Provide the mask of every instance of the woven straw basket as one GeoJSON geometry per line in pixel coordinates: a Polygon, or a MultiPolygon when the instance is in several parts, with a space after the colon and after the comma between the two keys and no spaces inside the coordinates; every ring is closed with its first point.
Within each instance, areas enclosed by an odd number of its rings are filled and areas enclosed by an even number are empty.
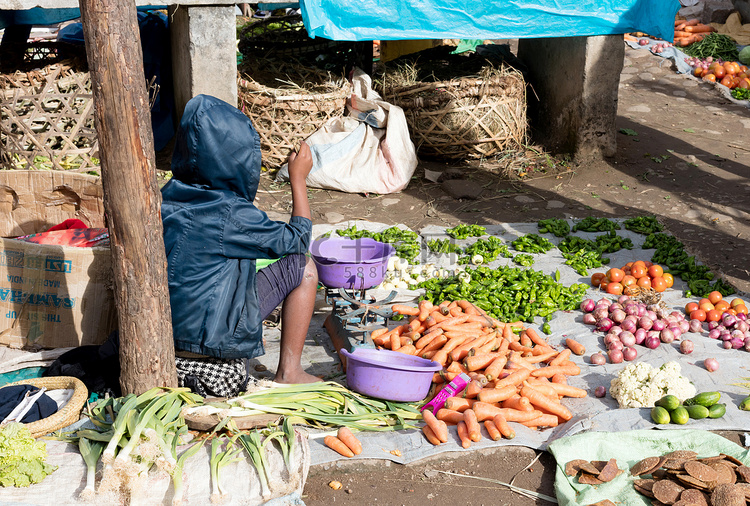
{"type": "Polygon", "coordinates": [[[310,69],[306,69],[287,67],[283,72],[279,71],[279,83],[299,83],[300,87],[288,86],[275,88],[259,82],[247,75],[238,79],[239,108],[250,118],[259,134],[264,165],[272,170],[278,168],[286,162],[290,153],[299,146],[301,142],[331,119],[342,116],[345,111],[346,102],[351,93],[351,85],[342,78],[341,83],[334,82],[330,77],[310,69]]]}
{"type": "Polygon", "coordinates": [[[386,86],[380,90],[385,101],[403,108],[410,128],[411,136],[421,157],[457,159],[487,157],[506,150],[520,147],[525,143],[527,127],[525,85],[521,73],[511,72],[481,77],[474,77],[428,83],[422,82],[406,86],[386,86]]]}
{"type": "Polygon", "coordinates": [[[75,172],[86,172],[98,168],[98,161],[91,159],[99,150],[94,123],[94,106],[89,72],[77,71],[67,61],[47,66],[41,69],[27,72],[18,71],[12,74],[0,74],[0,161],[4,168],[19,168],[32,169],[39,156],[49,158],[50,170],[70,170],[73,164],[75,172]]]}
{"type": "Polygon", "coordinates": [[[71,389],[75,391],[72,396],[62,408],[52,415],[41,420],[25,424],[30,430],[33,437],[39,437],[50,433],[73,424],[79,420],[81,411],[88,398],[88,390],[82,381],[75,377],[64,376],[36,378],[11,383],[5,386],[29,384],[41,388],[43,387],[49,390],[64,389],[71,389]]]}

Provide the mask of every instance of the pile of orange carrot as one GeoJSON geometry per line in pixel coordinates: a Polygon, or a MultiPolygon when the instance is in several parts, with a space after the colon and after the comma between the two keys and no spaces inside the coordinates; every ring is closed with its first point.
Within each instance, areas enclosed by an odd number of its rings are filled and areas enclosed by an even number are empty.
{"type": "Polygon", "coordinates": [[[674,45],[680,47],[684,47],[696,42],[702,41],[706,34],[712,32],[716,31],[713,27],[700,23],[699,19],[681,20],[675,20],[674,45]]]}
{"type": "Polygon", "coordinates": [[[447,442],[447,425],[456,425],[464,448],[481,438],[481,422],[492,439],[511,438],[516,435],[509,422],[515,422],[534,428],[553,427],[570,419],[573,414],[559,401],[564,397],[586,397],[586,390],[567,385],[567,376],[580,374],[580,368],[569,359],[572,353],[579,355],[584,352],[582,345],[571,339],[566,340],[566,348],[561,351],[556,350],[533,329],[524,327],[521,322],[503,323],[489,316],[468,301],[447,301],[437,305],[422,300],[418,307],[394,305],[392,310],[411,317],[409,322],[389,331],[373,333],[373,340],[379,346],[406,352],[436,361],[445,367],[433,379],[436,388],[465,372],[472,380],[460,396],[447,398],[444,408],[434,414],[427,410],[423,410],[425,436],[433,443],[447,442]]]}

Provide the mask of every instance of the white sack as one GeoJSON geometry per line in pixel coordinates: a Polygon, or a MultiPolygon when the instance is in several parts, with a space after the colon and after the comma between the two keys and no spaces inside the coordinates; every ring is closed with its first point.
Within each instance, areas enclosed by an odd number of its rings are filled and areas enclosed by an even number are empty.
{"type": "MultiPolygon", "coordinates": [[[[352,80],[353,94],[347,105],[349,116],[332,119],[304,141],[310,146],[313,158],[313,167],[305,182],[311,187],[338,190],[350,193],[367,193],[388,194],[403,190],[407,185],[417,166],[416,151],[410,137],[407,123],[402,109],[383,101],[373,89],[370,77],[359,69],[355,69],[352,80]]],[[[284,164],[276,179],[288,181],[288,165],[284,164]]]]}

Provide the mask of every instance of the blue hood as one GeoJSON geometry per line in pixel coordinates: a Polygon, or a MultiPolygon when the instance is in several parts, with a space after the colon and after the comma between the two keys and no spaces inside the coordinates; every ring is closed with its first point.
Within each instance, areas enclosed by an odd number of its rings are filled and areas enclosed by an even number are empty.
{"type": "Polygon", "coordinates": [[[257,192],[261,168],[261,157],[259,136],[248,117],[236,108],[217,98],[206,95],[198,95],[189,101],[183,114],[176,140],[172,161],[173,177],[186,184],[216,190],[225,190],[230,191],[252,202],[257,192]]]}

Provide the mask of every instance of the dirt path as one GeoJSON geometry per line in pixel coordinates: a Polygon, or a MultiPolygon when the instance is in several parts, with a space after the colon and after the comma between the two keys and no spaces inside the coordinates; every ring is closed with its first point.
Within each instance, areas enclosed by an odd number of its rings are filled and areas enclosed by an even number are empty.
{"type": "MultiPolygon", "coordinates": [[[[402,223],[417,230],[427,224],[526,222],[551,217],[582,218],[588,216],[622,217],[654,214],[685,244],[690,253],[705,262],[744,292],[750,292],[750,188],[750,109],[731,103],[709,84],[675,72],[669,62],[644,50],[626,49],[625,63],[621,78],[617,128],[629,133],[619,133],[617,157],[548,174],[538,171],[526,180],[513,182],[501,176],[497,164],[455,166],[431,162],[422,162],[407,190],[397,195],[369,196],[320,190],[310,191],[316,221],[334,223],[349,219],[363,219],[391,224],[402,223]],[[461,179],[442,184],[426,181],[424,169],[457,171],[461,179]],[[457,199],[450,195],[462,191],[477,194],[477,199],[457,199]]],[[[554,459],[546,452],[528,469],[524,469],[539,453],[522,447],[505,447],[483,455],[475,452],[453,455],[404,467],[385,461],[350,463],[344,467],[315,467],[311,471],[304,494],[307,506],[343,504],[417,505],[428,504],[501,504],[516,505],[547,504],[520,496],[494,484],[437,473],[442,470],[488,477],[506,482],[515,478],[516,485],[554,496],[554,459]],[[340,481],[344,488],[335,491],[327,485],[332,480],[340,481]]],[[[268,210],[287,214],[291,206],[287,189],[267,181],[257,200],[268,210]]],[[[727,436],[737,441],[736,433],[727,436]]]]}

